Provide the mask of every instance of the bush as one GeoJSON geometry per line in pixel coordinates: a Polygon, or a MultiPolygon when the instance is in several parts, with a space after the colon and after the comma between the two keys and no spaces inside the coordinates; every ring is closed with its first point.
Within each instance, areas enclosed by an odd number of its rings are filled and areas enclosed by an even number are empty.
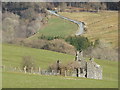
{"type": "Polygon", "coordinates": [[[89,41],[87,37],[79,36],[73,36],[75,37],[69,36],[71,37],[66,38],[66,41],[70,43],[71,45],[76,46],[74,47],[78,50],[82,50],[87,49],[90,45],[91,47],[91,42],[89,41]]]}
{"type": "Polygon", "coordinates": [[[63,37],[59,36],[46,36],[42,34],[42,35],[37,38],[40,39],[49,40],[60,39],[65,39],[63,37]]]}
{"type": "Polygon", "coordinates": [[[23,40],[19,42],[18,43],[18,44],[23,45],[29,47],[41,49],[44,49],[58,52],[70,54],[75,55],[75,50],[74,46],[73,46],[61,39],[47,40],[41,39],[37,40],[33,40],[27,39],[29,40],[23,40]]]}
{"type": "Polygon", "coordinates": [[[29,72],[30,72],[32,67],[33,67],[34,69],[35,65],[33,58],[30,56],[24,56],[23,58],[22,67],[23,71],[25,66],[26,66],[26,71],[29,72]]]}
{"type": "Polygon", "coordinates": [[[54,39],[56,40],[52,40],[49,45],[49,50],[60,52],[69,54],[73,54],[74,56],[75,52],[75,47],[71,45],[63,40],[59,39],[54,39]]]}
{"type": "Polygon", "coordinates": [[[100,44],[100,40],[98,39],[96,39],[94,43],[94,46],[96,46],[100,44]]]}
{"type": "Polygon", "coordinates": [[[118,60],[118,51],[110,47],[109,44],[108,44],[105,42],[100,40],[96,40],[97,43],[92,47],[90,47],[86,50],[84,52],[84,56],[89,57],[93,57],[98,59],[109,60],[118,60]],[[98,44],[98,42],[99,42],[99,43],[98,44]]]}

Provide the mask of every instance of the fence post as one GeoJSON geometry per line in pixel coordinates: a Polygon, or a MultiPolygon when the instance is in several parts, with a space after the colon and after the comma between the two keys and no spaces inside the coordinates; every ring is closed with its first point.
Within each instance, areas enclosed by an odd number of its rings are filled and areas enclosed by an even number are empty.
{"type": "Polygon", "coordinates": [[[65,78],[67,76],[66,73],[66,69],[65,72],[65,78]]]}
{"type": "Polygon", "coordinates": [[[54,75],[54,70],[52,70],[52,75],[54,75]]]}
{"type": "Polygon", "coordinates": [[[40,75],[41,73],[40,67],[39,66],[38,71],[40,75]]]}
{"type": "Polygon", "coordinates": [[[26,65],[24,68],[24,72],[26,73],[26,65]]]}
{"type": "Polygon", "coordinates": [[[33,73],[33,67],[31,67],[31,73],[33,73]]]}
{"type": "Polygon", "coordinates": [[[15,72],[17,68],[15,66],[14,70],[15,72]]]}

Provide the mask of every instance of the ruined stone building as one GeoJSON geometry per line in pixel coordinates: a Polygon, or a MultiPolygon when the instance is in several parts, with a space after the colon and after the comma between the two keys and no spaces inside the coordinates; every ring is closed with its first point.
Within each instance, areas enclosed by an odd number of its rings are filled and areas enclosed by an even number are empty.
{"type": "Polygon", "coordinates": [[[74,61],[69,63],[66,65],[62,65],[59,60],[55,63],[57,64],[54,64],[51,68],[52,72],[54,72],[54,75],[60,75],[69,76],[82,77],[96,79],[102,79],[102,70],[101,66],[97,64],[94,60],[94,58],[90,58],[89,61],[85,60],[83,57],[83,52],[81,51],[77,51],[76,54],[75,59],[74,61]]]}
{"type": "Polygon", "coordinates": [[[89,61],[84,60],[83,56],[83,52],[81,51],[77,51],[76,55],[75,60],[76,61],[78,62],[80,66],[76,69],[77,73],[77,77],[83,77],[97,79],[102,79],[102,70],[101,66],[97,64],[94,60],[94,58],[90,58],[89,61]]]}

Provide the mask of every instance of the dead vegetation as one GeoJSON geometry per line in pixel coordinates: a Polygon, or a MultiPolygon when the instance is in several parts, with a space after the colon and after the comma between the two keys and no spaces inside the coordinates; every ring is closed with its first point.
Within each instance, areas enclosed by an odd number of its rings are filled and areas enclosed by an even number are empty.
{"type": "Polygon", "coordinates": [[[98,59],[109,60],[117,61],[118,59],[118,49],[114,49],[110,47],[110,45],[103,41],[100,41],[99,44],[94,47],[89,47],[88,49],[84,51],[84,56],[89,57],[93,57],[98,59]]]}
{"type": "Polygon", "coordinates": [[[21,45],[33,48],[42,49],[49,50],[62,53],[68,54],[75,55],[75,51],[76,51],[75,47],[66,42],[62,39],[56,39],[52,40],[48,41],[50,40],[37,39],[31,40],[32,39],[27,40],[17,39],[12,42],[10,43],[13,44],[21,45]]]}

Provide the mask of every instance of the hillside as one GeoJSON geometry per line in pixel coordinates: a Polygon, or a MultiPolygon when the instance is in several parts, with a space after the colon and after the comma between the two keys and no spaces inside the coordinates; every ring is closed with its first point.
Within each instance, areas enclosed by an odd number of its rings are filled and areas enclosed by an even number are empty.
{"type": "Polygon", "coordinates": [[[1,78],[2,84],[0,84],[3,88],[118,88],[118,56],[118,11],[119,7],[117,2],[113,3],[113,2],[108,3],[106,2],[78,2],[80,3],[72,2],[14,2],[2,2],[2,33],[2,42],[3,42],[0,54],[2,54],[1,56],[2,62],[0,66],[2,76],[1,78]],[[81,21],[85,22],[87,29],[85,33],[81,35],[75,36],[76,32],[80,30],[83,31],[78,26],[82,27],[83,26],[80,22],[81,21]],[[57,12],[60,15],[56,15],[57,12]],[[48,12],[51,11],[52,13],[48,12]]]}
{"type": "Polygon", "coordinates": [[[97,39],[101,39],[104,40],[109,43],[112,44],[113,47],[117,47],[118,43],[118,12],[116,11],[100,11],[99,13],[83,12],[78,12],[80,13],[74,12],[75,13],[63,12],[59,13],[64,16],[78,21],[82,21],[86,23],[87,25],[87,32],[83,35],[87,37],[92,41],[93,41],[97,39]]]}
{"type": "Polygon", "coordinates": [[[29,38],[37,38],[43,34],[43,35],[48,36],[55,36],[66,37],[70,35],[74,35],[76,32],[78,28],[79,27],[75,24],[66,20],[60,18],[55,16],[50,16],[50,17],[47,24],[41,29],[39,30],[37,34],[36,34],[29,38]]]}
{"type": "Polygon", "coordinates": [[[5,67],[9,66],[7,67],[11,66],[16,67],[20,67],[22,62],[22,57],[25,56],[32,56],[35,61],[36,64],[42,68],[46,68],[51,64],[52,64],[59,59],[60,60],[66,62],[74,59],[74,58],[73,56],[61,53],[59,53],[51,51],[41,49],[37,49],[25,47],[12,45],[8,44],[4,44],[2,48],[3,48],[2,59],[3,59],[2,63],[3,61],[3,65],[7,66],[5,67]]]}
{"type": "MultiPolygon", "coordinates": [[[[95,60],[96,62],[102,66],[103,70],[103,79],[104,80],[83,79],[85,78],[67,77],[46,76],[32,75],[26,74],[14,72],[7,72],[7,70],[4,70],[3,75],[3,87],[86,87],[86,88],[89,87],[93,86],[94,87],[119,87],[117,86],[118,72],[118,66],[117,62],[105,60],[95,60]],[[10,83],[12,79],[12,81],[14,82],[10,83]],[[54,84],[50,83],[53,82],[54,84]],[[61,83],[58,82],[62,81],[61,82],[61,83]],[[79,84],[74,84],[77,83],[79,84]],[[74,79],[76,78],[76,80],[74,79]],[[28,84],[29,82],[29,86],[28,84]],[[47,86],[46,84],[47,82],[47,86]],[[87,87],[86,86],[87,83],[87,87]],[[68,80],[69,79],[71,80],[68,80]]],[[[21,65],[22,57],[26,55],[29,55],[33,57],[38,67],[39,66],[42,68],[46,68],[52,63],[59,59],[60,60],[64,63],[70,61],[74,60],[74,56],[69,55],[55,52],[51,51],[44,50],[31,48],[26,47],[18,46],[7,44],[3,44],[3,55],[2,53],[3,61],[3,65],[5,65],[6,69],[10,67],[10,66],[15,67],[20,67],[21,65]]]]}

